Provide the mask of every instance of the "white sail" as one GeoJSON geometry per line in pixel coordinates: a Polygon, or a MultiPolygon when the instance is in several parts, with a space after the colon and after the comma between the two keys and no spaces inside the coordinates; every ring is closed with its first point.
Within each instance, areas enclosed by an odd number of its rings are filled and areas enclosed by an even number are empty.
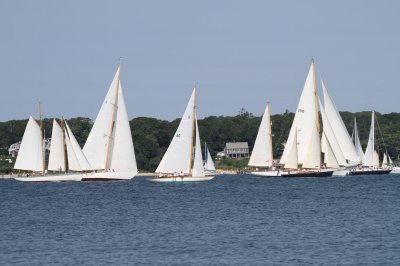
{"type": "Polygon", "coordinates": [[[356,118],[354,118],[354,143],[356,150],[357,154],[359,157],[361,162],[363,162],[364,157],[364,153],[362,149],[359,137],[359,135],[356,120],[356,118]]]}
{"type": "Polygon", "coordinates": [[[116,110],[117,103],[118,89],[120,68],[118,67],[117,71],[112,82],[110,86],[107,94],[88,137],[88,138],[83,148],[83,152],[88,160],[92,168],[97,170],[106,169],[108,149],[109,149],[109,138],[111,138],[113,123],[116,110]]]}
{"type": "Polygon", "coordinates": [[[215,165],[208,148],[206,146],[206,161],[204,165],[204,169],[208,171],[214,171],[216,170],[215,165]]]}
{"type": "MultiPolygon", "coordinates": [[[[67,150],[68,165],[68,169],[71,171],[81,171],[83,170],[81,166],[80,165],[79,161],[75,152],[70,138],[66,135],[65,142],[67,150]]],[[[65,135],[66,133],[67,135],[67,131],[65,131],[65,135]]]]}
{"type": "MultiPolygon", "coordinates": [[[[328,119],[324,108],[320,101],[319,102],[320,109],[323,125],[323,136],[327,135],[325,136],[330,145],[329,145],[332,150],[334,154],[338,164],[344,166],[347,164],[344,156],[337,139],[333,131],[330,123],[328,119]]],[[[328,151],[327,147],[323,147],[323,152],[327,152],[328,151]]]]}
{"type": "Polygon", "coordinates": [[[272,144],[271,129],[271,124],[269,104],[268,102],[258,131],[253,150],[248,164],[249,166],[260,167],[271,167],[273,162],[272,144]]]}
{"type": "Polygon", "coordinates": [[[312,136],[308,145],[308,149],[307,154],[303,162],[302,168],[311,169],[320,169],[321,167],[321,144],[317,126],[315,123],[312,136]]]}
{"type": "Polygon", "coordinates": [[[201,145],[198,127],[197,120],[197,118],[195,122],[196,130],[196,144],[195,149],[194,162],[193,167],[192,176],[198,177],[200,176],[204,176],[203,160],[202,155],[201,145]]]}
{"type": "Polygon", "coordinates": [[[190,174],[191,164],[191,157],[193,141],[194,119],[195,97],[196,92],[195,88],[194,88],[191,96],[181,120],[179,125],[169,146],[166,152],[156,170],[156,173],[169,173],[182,172],[187,175],[190,174]]]}
{"type": "Polygon", "coordinates": [[[382,167],[387,167],[388,165],[388,157],[386,152],[385,151],[382,163],[382,167]]]}
{"type": "Polygon", "coordinates": [[[340,147],[346,160],[352,163],[360,162],[361,161],[352,142],[351,138],[337,109],[322,79],[321,80],[324,97],[324,106],[327,117],[331,125],[333,132],[337,139],[340,147]]]}
{"type": "Polygon", "coordinates": [[[393,162],[389,154],[387,153],[389,164],[389,165],[393,165],[393,162]]]}
{"type": "Polygon", "coordinates": [[[324,154],[324,162],[326,167],[336,169],[340,167],[337,160],[332,148],[332,146],[328,140],[324,131],[323,135],[322,133],[321,147],[322,145],[321,149],[324,154]]]}
{"type": "Polygon", "coordinates": [[[69,165],[69,170],[76,171],[88,171],[92,169],[87,159],[72,132],[66,121],[64,121],[65,123],[65,129],[66,143],[68,140],[67,150],[69,165]],[[72,161],[75,163],[70,163],[70,161],[72,161]]]}
{"type": "Polygon", "coordinates": [[[51,141],[49,158],[48,165],[48,170],[53,171],[65,171],[65,161],[64,142],[63,137],[64,139],[63,131],[59,124],[57,123],[55,119],[53,121],[52,134],[51,141]]]}
{"type": "Polygon", "coordinates": [[[295,128],[294,135],[291,145],[290,144],[291,149],[288,153],[288,155],[285,165],[284,163],[284,168],[287,169],[297,169],[298,167],[298,151],[297,146],[298,148],[297,137],[297,131],[295,128]]]}
{"type": "MultiPolygon", "coordinates": [[[[315,141],[311,138],[313,138],[315,128],[318,121],[318,117],[316,92],[315,75],[314,62],[312,62],[310,68],[300,99],[291,128],[284,151],[280,160],[280,164],[286,164],[290,153],[293,149],[295,135],[297,134],[298,164],[302,164],[306,161],[311,161],[305,157],[310,156],[315,157],[314,154],[309,154],[310,143],[315,141]]],[[[314,152],[318,150],[313,150],[314,152]]]]}
{"type": "Polygon", "coordinates": [[[374,112],[373,110],[372,114],[370,130],[368,142],[367,147],[365,152],[363,161],[363,165],[368,167],[369,166],[374,166],[374,158],[373,160],[374,154],[375,145],[374,142],[374,112]]]}
{"type": "Polygon", "coordinates": [[[379,168],[379,155],[377,151],[375,150],[374,149],[373,158],[373,167],[378,168],[379,168]]]}
{"type": "Polygon", "coordinates": [[[18,155],[15,162],[14,169],[33,171],[44,171],[43,156],[43,142],[41,129],[37,122],[31,117],[30,117],[22,139],[18,155]]]}
{"type": "Polygon", "coordinates": [[[117,113],[115,123],[115,127],[113,136],[112,141],[112,145],[110,163],[109,168],[114,171],[119,172],[133,172],[137,173],[137,167],[132,137],[131,131],[122,89],[121,82],[119,82],[118,98],[117,103],[117,113]]]}

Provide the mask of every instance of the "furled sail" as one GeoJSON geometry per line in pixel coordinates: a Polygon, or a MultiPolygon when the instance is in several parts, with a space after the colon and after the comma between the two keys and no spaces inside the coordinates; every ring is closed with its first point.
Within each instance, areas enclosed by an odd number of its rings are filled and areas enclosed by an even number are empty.
{"type": "Polygon", "coordinates": [[[65,163],[66,157],[65,159],[64,144],[64,136],[62,128],[60,126],[54,118],[53,122],[52,133],[50,150],[48,166],[48,170],[53,171],[66,171],[65,167],[65,163]]]}
{"type": "Polygon", "coordinates": [[[191,167],[191,159],[194,125],[194,117],[195,99],[196,89],[194,88],[191,96],[181,120],[179,125],[169,146],[159,165],[156,170],[156,173],[169,173],[182,172],[187,175],[191,174],[190,173],[191,167]]]}
{"type": "Polygon", "coordinates": [[[272,143],[270,111],[269,104],[268,102],[258,131],[253,150],[248,164],[249,166],[260,167],[271,167],[273,163],[272,143]]]}
{"type": "Polygon", "coordinates": [[[44,171],[43,152],[43,139],[41,129],[37,122],[31,117],[30,117],[22,139],[18,155],[15,162],[14,169],[33,171],[41,172],[44,171]]]}

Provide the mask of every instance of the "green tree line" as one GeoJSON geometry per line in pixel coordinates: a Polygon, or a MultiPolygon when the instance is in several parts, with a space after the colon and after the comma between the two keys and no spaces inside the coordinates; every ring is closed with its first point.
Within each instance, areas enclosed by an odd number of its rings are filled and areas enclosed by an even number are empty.
{"type": "MultiPolygon", "coordinates": [[[[179,124],[179,119],[168,121],[145,117],[138,117],[131,120],[130,124],[138,167],[141,171],[154,171],[166,150],[179,124]]],[[[261,116],[255,116],[243,109],[235,116],[209,116],[198,121],[202,143],[206,142],[212,156],[224,149],[226,142],[243,141],[248,142],[252,150],[261,120],[261,116]]],[[[395,160],[400,152],[400,113],[394,113],[384,114],[376,113],[376,122],[375,126],[376,144],[382,155],[382,151],[386,149],[395,160]]],[[[273,150],[275,158],[279,158],[283,151],[283,144],[286,140],[294,117],[293,113],[287,111],[282,114],[272,115],[273,150]]],[[[3,156],[8,154],[8,149],[10,145],[21,140],[28,120],[11,120],[6,122],[0,122],[0,152],[3,156]]],[[[371,112],[340,112],[342,118],[351,136],[352,133],[354,117],[356,117],[363,150],[367,145],[371,119],[371,112]]],[[[93,123],[89,118],[77,117],[67,121],[79,144],[83,146],[89,133],[93,123]]],[[[44,119],[43,124],[46,138],[51,136],[52,119],[44,119]]]]}

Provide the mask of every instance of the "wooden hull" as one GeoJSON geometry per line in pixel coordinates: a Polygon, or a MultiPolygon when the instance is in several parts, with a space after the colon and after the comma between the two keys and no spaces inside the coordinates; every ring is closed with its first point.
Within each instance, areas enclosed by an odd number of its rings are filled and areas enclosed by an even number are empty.
{"type": "Polygon", "coordinates": [[[391,169],[363,169],[359,170],[354,170],[350,171],[349,175],[385,175],[390,173],[391,171],[391,169]]]}
{"type": "Polygon", "coordinates": [[[181,176],[183,177],[177,176],[179,177],[164,177],[148,178],[147,180],[151,181],[152,182],[196,182],[207,181],[211,180],[216,176],[201,176],[197,177],[187,176],[181,176]]]}
{"type": "Polygon", "coordinates": [[[289,172],[285,172],[281,173],[281,176],[284,177],[330,177],[333,175],[333,171],[294,171],[290,173],[289,172]]]}

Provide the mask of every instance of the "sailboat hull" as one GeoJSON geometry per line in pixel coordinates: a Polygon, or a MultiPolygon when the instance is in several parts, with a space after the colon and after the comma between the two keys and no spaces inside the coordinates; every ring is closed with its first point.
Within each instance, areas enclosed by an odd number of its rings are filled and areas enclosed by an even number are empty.
{"type": "Polygon", "coordinates": [[[281,175],[280,171],[276,171],[272,170],[273,171],[255,171],[250,173],[253,175],[265,177],[268,177],[281,176],[281,175]]]}
{"type": "Polygon", "coordinates": [[[18,181],[25,182],[57,182],[76,181],[81,181],[83,174],[79,173],[80,174],[65,174],[55,175],[35,176],[27,176],[15,177],[14,179],[18,181]]]}
{"type": "Polygon", "coordinates": [[[291,172],[285,172],[281,173],[281,176],[284,177],[330,177],[333,175],[333,171],[295,171],[291,172]]]}
{"type": "Polygon", "coordinates": [[[181,176],[183,177],[178,176],[176,177],[164,177],[150,178],[146,179],[153,182],[196,182],[207,181],[211,180],[216,176],[181,176]]]}
{"type": "Polygon", "coordinates": [[[355,170],[353,170],[348,174],[353,175],[385,175],[390,173],[391,171],[391,169],[360,169],[362,170],[357,169],[355,170]]]}
{"type": "Polygon", "coordinates": [[[87,173],[83,175],[81,181],[123,181],[130,180],[136,176],[137,172],[90,172],[92,173],[87,173]]]}

